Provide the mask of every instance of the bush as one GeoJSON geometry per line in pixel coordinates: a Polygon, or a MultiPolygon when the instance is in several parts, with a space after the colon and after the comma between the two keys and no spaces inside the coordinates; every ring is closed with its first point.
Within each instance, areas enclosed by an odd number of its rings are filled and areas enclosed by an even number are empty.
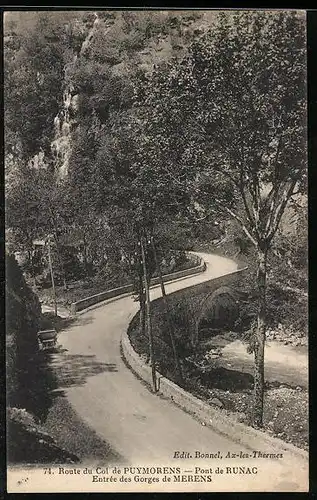
{"type": "Polygon", "coordinates": [[[23,409],[13,407],[9,407],[7,411],[7,419],[8,427],[11,437],[8,444],[8,461],[12,463],[29,463],[31,458],[34,463],[74,463],[79,461],[77,456],[59,447],[51,436],[46,433],[36,423],[32,415],[23,409]]]}

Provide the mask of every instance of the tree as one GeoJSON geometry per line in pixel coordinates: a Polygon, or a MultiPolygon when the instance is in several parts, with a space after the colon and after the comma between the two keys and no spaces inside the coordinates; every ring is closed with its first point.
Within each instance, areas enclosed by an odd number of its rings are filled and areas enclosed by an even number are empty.
{"type": "Polygon", "coordinates": [[[59,172],[54,170],[55,164],[51,149],[51,144],[55,134],[54,127],[54,120],[63,102],[63,91],[65,87],[65,68],[80,46],[86,32],[86,26],[83,21],[79,30],[77,21],[83,17],[81,13],[54,13],[50,15],[43,13],[8,13],[8,20],[5,25],[6,38],[5,43],[5,134],[7,193],[7,223],[13,234],[15,247],[29,252],[30,257],[33,250],[33,239],[45,237],[50,231],[54,236],[59,265],[66,286],[63,257],[60,242],[60,235],[65,228],[64,213],[65,205],[65,188],[58,183],[59,172]],[[22,29],[25,22],[29,29],[22,29]]]}
{"type": "Polygon", "coordinates": [[[4,80],[6,155],[15,151],[17,139],[21,142],[21,153],[24,160],[39,152],[41,148],[49,156],[54,133],[54,119],[62,104],[64,86],[65,66],[73,57],[85,36],[87,28],[84,22],[77,22],[83,17],[83,13],[59,12],[52,13],[42,12],[30,13],[32,12],[16,13],[7,13],[9,21],[6,21],[4,26],[6,35],[4,50],[4,80]],[[23,29],[26,23],[29,29],[23,29]],[[81,29],[77,29],[80,23],[81,29]]]}
{"type": "Polygon", "coordinates": [[[59,182],[56,174],[50,165],[43,164],[40,168],[36,169],[31,164],[21,163],[15,172],[14,183],[9,186],[7,192],[7,224],[13,236],[15,250],[27,251],[31,273],[35,278],[35,270],[31,260],[35,249],[33,243],[35,239],[43,239],[49,234],[53,234],[58,266],[66,289],[66,277],[65,273],[63,251],[60,239],[69,226],[69,206],[66,188],[63,182],[59,182]]]}
{"type": "Polygon", "coordinates": [[[179,65],[161,67],[149,78],[145,105],[151,110],[152,128],[156,136],[157,154],[161,159],[168,177],[176,181],[175,167],[179,178],[179,186],[195,195],[194,211],[202,213],[203,217],[220,210],[238,222],[247,237],[255,247],[257,255],[257,273],[258,301],[257,324],[254,340],[254,425],[262,426],[264,387],[264,353],[266,326],[266,289],[268,253],[287,204],[294,194],[305,189],[306,170],[305,141],[305,27],[303,14],[295,12],[250,12],[220,13],[214,26],[193,43],[188,54],[179,65]],[[237,202],[243,209],[242,215],[236,209],[237,202]]]}

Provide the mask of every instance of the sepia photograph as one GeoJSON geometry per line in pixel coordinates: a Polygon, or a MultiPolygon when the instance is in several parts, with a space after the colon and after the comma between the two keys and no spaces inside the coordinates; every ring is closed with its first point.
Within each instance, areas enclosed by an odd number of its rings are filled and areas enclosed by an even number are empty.
{"type": "Polygon", "coordinates": [[[308,297],[307,88],[306,11],[288,9],[111,9],[97,10],[6,10],[3,17],[4,77],[4,141],[5,193],[7,489],[8,493],[131,492],[308,492],[309,484],[308,297]]]}

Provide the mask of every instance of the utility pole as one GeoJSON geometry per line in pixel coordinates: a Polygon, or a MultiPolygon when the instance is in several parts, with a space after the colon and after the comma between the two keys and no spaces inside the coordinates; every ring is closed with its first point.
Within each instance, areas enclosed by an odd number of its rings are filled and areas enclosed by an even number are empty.
{"type": "Polygon", "coordinates": [[[168,323],[168,328],[172,346],[174,356],[175,366],[176,373],[180,383],[183,381],[183,377],[180,363],[177,351],[175,339],[174,329],[171,321],[168,303],[166,295],[165,287],[161,270],[160,262],[159,261],[153,235],[152,235],[150,240],[154,256],[155,261],[155,265],[158,272],[161,289],[162,294],[162,298],[166,312],[167,319],[168,323]]]}
{"type": "Polygon", "coordinates": [[[163,299],[165,299],[164,301],[166,304],[166,294],[165,287],[162,274],[161,271],[161,267],[158,258],[156,248],[154,241],[154,237],[152,235],[151,238],[151,244],[154,256],[155,261],[155,265],[158,272],[161,290],[163,299]]]}
{"type": "Polygon", "coordinates": [[[50,234],[47,238],[48,246],[48,254],[49,266],[50,270],[52,287],[54,304],[54,311],[56,317],[57,315],[57,307],[56,292],[54,278],[52,263],[51,250],[51,239],[50,234]]]}
{"type": "Polygon", "coordinates": [[[148,275],[146,263],[145,251],[144,236],[141,236],[141,249],[142,257],[143,273],[145,294],[146,310],[146,318],[147,330],[149,341],[150,360],[151,364],[153,388],[154,392],[157,392],[157,385],[156,372],[154,352],[152,331],[151,318],[150,302],[149,285],[148,275]]]}
{"type": "Polygon", "coordinates": [[[140,335],[144,336],[145,332],[145,293],[143,280],[142,259],[141,245],[141,241],[139,239],[138,244],[138,252],[136,253],[138,265],[139,290],[140,315],[140,324],[139,328],[140,332],[140,335]]]}

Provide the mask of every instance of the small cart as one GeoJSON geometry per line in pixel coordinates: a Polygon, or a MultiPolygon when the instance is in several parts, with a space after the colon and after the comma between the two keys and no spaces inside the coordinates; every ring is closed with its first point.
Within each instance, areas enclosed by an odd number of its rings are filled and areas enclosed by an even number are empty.
{"type": "Polygon", "coordinates": [[[55,348],[57,344],[57,333],[55,329],[48,329],[50,330],[45,330],[39,331],[37,335],[38,339],[39,349],[42,350],[50,350],[55,348]]]}

